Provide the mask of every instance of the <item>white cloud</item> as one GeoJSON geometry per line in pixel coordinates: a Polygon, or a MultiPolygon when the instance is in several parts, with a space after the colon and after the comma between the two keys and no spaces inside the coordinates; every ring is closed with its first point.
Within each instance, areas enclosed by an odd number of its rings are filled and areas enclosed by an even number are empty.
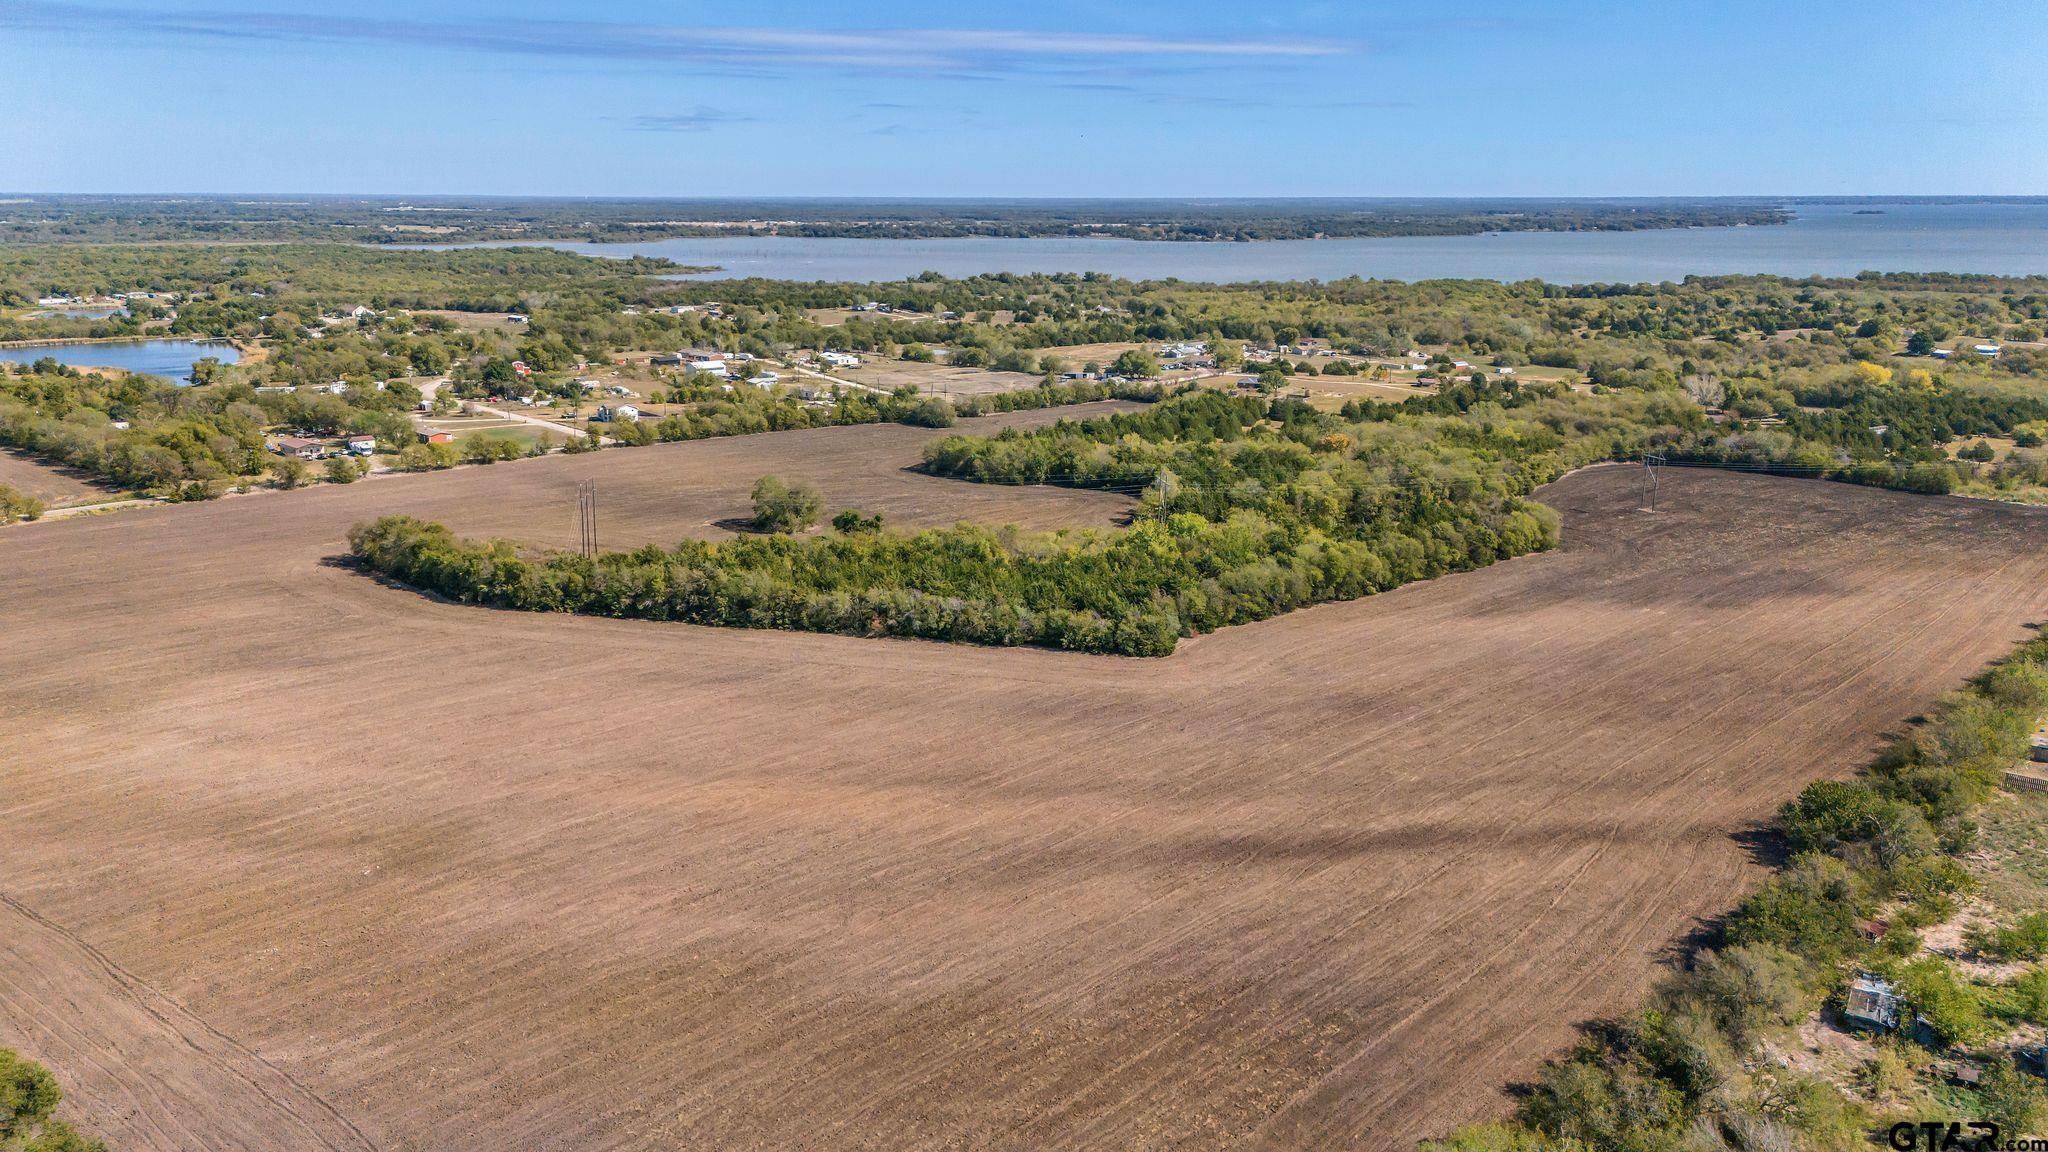
{"type": "Polygon", "coordinates": [[[466,22],[386,19],[284,12],[235,12],[213,9],[169,10],[41,0],[0,0],[0,27],[65,34],[226,39],[267,42],[367,42],[427,50],[590,58],[761,69],[791,66],[961,74],[1022,71],[1084,59],[1126,58],[1151,63],[1224,59],[1244,61],[1336,56],[1360,50],[1342,41],[1221,36],[1205,39],[1058,31],[910,28],[842,30],[504,19],[466,22]]]}

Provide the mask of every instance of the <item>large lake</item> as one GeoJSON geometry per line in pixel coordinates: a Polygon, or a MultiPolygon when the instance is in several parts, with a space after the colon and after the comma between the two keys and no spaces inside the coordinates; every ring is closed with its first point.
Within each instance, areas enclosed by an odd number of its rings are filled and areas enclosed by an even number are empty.
{"type": "Polygon", "coordinates": [[[139,340],[91,342],[0,348],[0,360],[28,363],[50,356],[65,364],[80,367],[109,367],[164,377],[179,383],[187,382],[193,363],[210,355],[227,364],[239,361],[239,352],[231,344],[189,340],[139,340]]]}
{"type": "Polygon", "coordinates": [[[1616,232],[1506,233],[1475,236],[1312,240],[1241,243],[1149,242],[1119,240],[974,238],[910,240],[763,237],[665,240],[625,244],[558,242],[552,246],[600,256],[659,255],[683,264],[721,267],[706,278],[757,277],[858,282],[896,280],[930,270],[954,277],[993,272],[1099,272],[1136,279],[1215,281],[1339,279],[1349,276],[1406,280],[1441,278],[1540,279],[1562,283],[1675,281],[1694,274],[1757,273],[1846,276],[1865,271],[1940,271],[2013,275],[2048,274],[2048,201],[2017,204],[1797,204],[1795,221],[1781,226],[1616,232]]]}

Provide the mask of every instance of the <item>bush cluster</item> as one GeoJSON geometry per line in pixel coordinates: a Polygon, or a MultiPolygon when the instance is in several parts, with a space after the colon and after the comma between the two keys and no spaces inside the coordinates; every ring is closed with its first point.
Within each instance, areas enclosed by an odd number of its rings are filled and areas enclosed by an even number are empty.
{"type": "Polygon", "coordinates": [[[46,508],[46,503],[39,498],[8,485],[0,484],[0,524],[10,524],[18,520],[33,521],[40,518],[46,508]]]}
{"type": "Polygon", "coordinates": [[[82,1137],[66,1123],[53,1115],[63,1095],[55,1077],[43,1066],[0,1047],[0,1147],[15,1152],[107,1152],[104,1143],[82,1137]]]}

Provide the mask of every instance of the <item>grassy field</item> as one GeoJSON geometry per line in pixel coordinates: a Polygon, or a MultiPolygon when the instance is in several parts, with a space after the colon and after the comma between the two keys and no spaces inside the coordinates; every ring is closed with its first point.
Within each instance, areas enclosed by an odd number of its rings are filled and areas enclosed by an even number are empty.
{"type": "MultiPolygon", "coordinates": [[[[858,368],[828,370],[831,375],[888,391],[907,386],[944,396],[967,396],[1019,390],[1037,386],[1041,377],[1031,374],[951,367],[941,363],[923,363],[865,356],[858,368]]],[[[784,383],[802,383],[814,379],[784,372],[784,383]]]]}
{"type": "Polygon", "coordinates": [[[461,330],[488,332],[502,334],[510,338],[516,338],[524,332],[523,326],[512,322],[509,313],[477,312],[423,309],[416,314],[436,316],[448,321],[461,330]]]}
{"type": "Polygon", "coordinates": [[[2038,511],[1704,471],[1667,475],[1656,514],[1640,513],[1632,470],[1585,470],[1544,491],[1566,518],[1562,551],[1203,637],[1167,660],[1139,661],[487,611],[438,603],[336,565],[350,524],[398,510],[534,542],[573,543],[576,481],[598,480],[606,545],[722,532],[756,474],[780,470],[911,526],[956,518],[1107,524],[1118,508],[1106,495],[954,484],[907,471],[931,431],[878,425],[609,451],[13,528],[0,535],[9,689],[0,699],[9,847],[0,949],[0,1028],[61,1075],[87,1124],[122,1148],[1091,1148],[1392,1147],[1508,1106],[1500,1090],[1572,1039],[1571,1023],[1633,1005],[1673,941],[1728,906],[1760,874],[1741,833],[1818,773],[1847,773],[1889,732],[2048,614],[2048,558],[2038,511]]]}

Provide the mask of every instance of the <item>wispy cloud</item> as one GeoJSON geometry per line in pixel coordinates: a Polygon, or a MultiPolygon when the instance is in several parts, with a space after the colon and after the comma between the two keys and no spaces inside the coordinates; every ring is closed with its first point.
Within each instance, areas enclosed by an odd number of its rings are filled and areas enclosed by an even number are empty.
{"type": "Polygon", "coordinates": [[[755,117],[738,115],[712,108],[700,106],[688,112],[669,114],[642,114],[632,117],[627,123],[637,131],[686,133],[705,132],[721,125],[754,122],[755,117]]]}
{"type": "Polygon", "coordinates": [[[983,28],[812,29],[669,24],[631,24],[581,20],[481,19],[469,22],[379,19],[349,15],[128,7],[57,0],[0,0],[0,28],[94,35],[223,39],[266,42],[363,42],[432,50],[664,63],[680,66],[822,67],[946,74],[983,74],[1085,59],[1202,60],[1279,60],[1347,55],[1362,47],[1340,41],[1243,37],[1183,38],[1160,36],[983,28]]]}

